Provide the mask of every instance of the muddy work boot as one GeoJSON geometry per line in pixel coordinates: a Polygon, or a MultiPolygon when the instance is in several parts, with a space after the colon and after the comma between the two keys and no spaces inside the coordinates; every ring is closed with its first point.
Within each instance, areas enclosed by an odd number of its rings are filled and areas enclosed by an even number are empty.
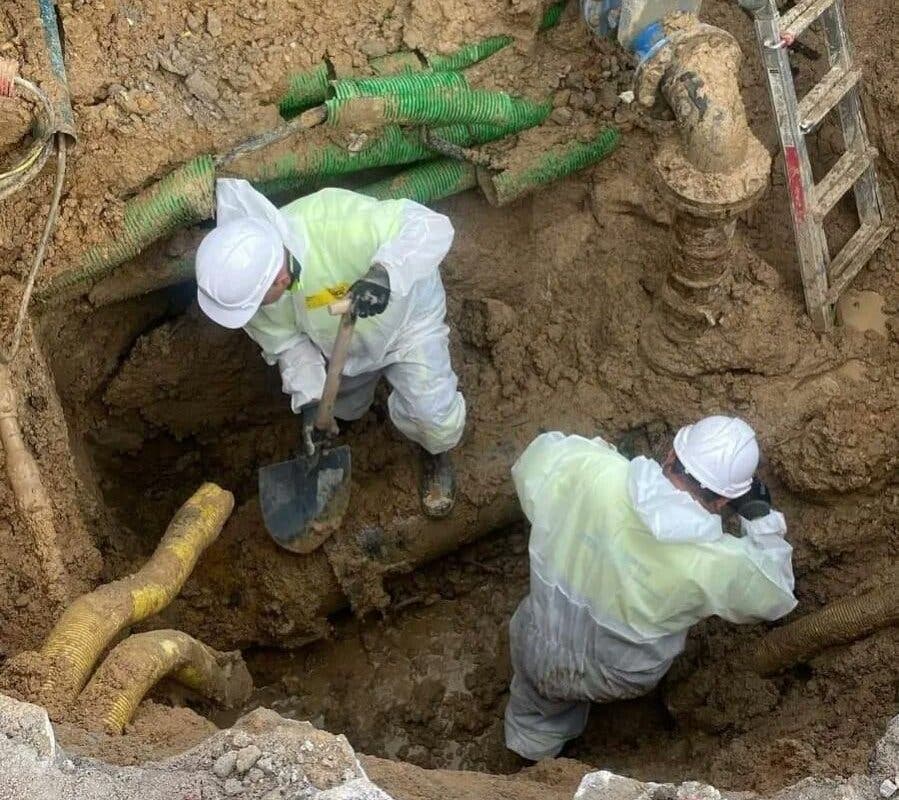
{"type": "Polygon", "coordinates": [[[422,469],[419,490],[422,511],[428,517],[434,519],[440,519],[449,515],[454,507],[456,488],[455,472],[449,452],[434,455],[422,449],[421,454],[422,469]]]}

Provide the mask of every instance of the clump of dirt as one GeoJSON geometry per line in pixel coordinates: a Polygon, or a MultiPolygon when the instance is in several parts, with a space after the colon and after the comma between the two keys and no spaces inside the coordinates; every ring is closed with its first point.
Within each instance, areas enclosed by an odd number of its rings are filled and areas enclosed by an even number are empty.
{"type": "Polygon", "coordinates": [[[428,800],[439,797],[443,800],[570,800],[575,794],[582,778],[590,770],[583,763],[563,758],[544,762],[523,770],[514,777],[486,775],[484,773],[417,769],[388,760],[363,756],[362,761],[368,775],[380,786],[392,795],[407,800],[428,800]]]}
{"type": "Polygon", "coordinates": [[[7,165],[11,160],[9,152],[18,147],[30,132],[32,120],[28,105],[14,98],[8,98],[0,96],[0,164],[7,165]]]}

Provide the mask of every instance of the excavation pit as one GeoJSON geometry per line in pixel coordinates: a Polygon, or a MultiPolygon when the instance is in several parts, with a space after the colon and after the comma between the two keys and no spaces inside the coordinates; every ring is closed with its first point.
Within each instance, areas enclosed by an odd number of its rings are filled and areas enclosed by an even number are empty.
{"type": "MultiPolygon", "coordinates": [[[[256,499],[256,469],[292,455],[298,432],[277,378],[244,334],[214,328],[196,308],[193,285],[179,272],[160,282],[152,269],[189,256],[202,228],[159,242],[109,282],[37,307],[16,374],[23,431],[50,492],[75,595],[128,574],[144,564],[176,509],[206,480],[234,492],[236,510],[171,606],[136,629],[176,628],[222,650],[241,649],[258,686],[247,707],[227,713],[161,684],[120,738],[86,733],[66,722],[56,727],[66,750],[130,764],[182,751],[258,704],[348,737],[367,765],[397,797],[464,797],[470,776],[450,774],[441,792],[415,794],[387,781],[409,765],[516,775],[522,763],[502,747],[502,715],[509,678],[507,622],[527,587],[526,533],[511,492],[508,468],[529,441],[545,428],[607,437],[630,451],[660,457],[678,426],[718,410],[747,417],[760,432],[764,475],[788,521],[801,614],[895,583],[897,540],[897,241],[889,240],[852,286],[885,299],[876,329],[815,335],[804,312],[782,168],[776,163],[768,196],[739,219],[723,317],[685,362],[640,348],[671,265],[671,209],[655,184],[651,159],[669,123],[640,115],[618,96],[630,87],[629,60],[587,36],[572,13],[536,42],[521,14],[498,3],[459,3],[441,26],[435,4],[415,1],[402,13],[386,13],[393,4],[307,3],[271,14],[256,3],[249,22],[228,4],[199,16],[188,4],[64,7],[76,119],[83,127],[45,277],[61,274],[120,221],[124,201],[190,158],[228,147],[276,121],[274,75],[318,62],[317,42],[328,42],[328,57],[357,66],[362,43],[444,50],[486,32],[515,32],[526,46],[505,49],[473,74],[491,86],[555,98],[553,120],[491,154],[514,161],[614,122],[624,133],[621,149],[606,161],[503,208],[493,208],[474,190],[436,204],[456,227],[456,242],[442,269],[448,295],[452,357],[470,407],[467,433],[458,454],[461,500],[453,523],[430,525],[418,514],[414,449],[389,425],[382,387],[372,411],[344,432],[354,456],[354,502],[344,530],[325,548],[303,558],[281,551],[266,537],[256,499]],[[206,56],[220,60],[216,101],[197,77],[206,56]],[[112,25],[129,45],[127,54],[98,45],[112,25]],[[315,30],[291,48],[286,30],[315,30]],[[196,68],[184,76],[171,46],[196,68]]],[[[542,766],[546,798],[568,800],[587,765],[655,781],[697,778],[725,789],[771,792],[805,777],[864,773],[872,747],[898,709],[899,630],[894,626],[824,651],[770,678],[731,672],[726,657],[767,630],[709,620],[692,631],[686,651],[657,691],[642,699],[594,708],[586,734],[564,753],[571,761],[542,766]],[[704,706],[685,719],[668,711],[672,689],[703,673],[704,706]]],[[[44,586],[6,484],[0,481],[0,646],[7,657],[39,647],[51,624],[44,586]]],[[[891,168],[898,162],[890,0],[849,6],[853,38],[878,70],[865,68],[874,142],[891,168]]],[[[51,178],[45,173],[4,208],[2,293],[14,301],[41,224],[51,178]]],[[[773,129],[751,30],[734,3],[708,1],[707,20],[734,33],[744,52],[740,81],[754,132],[771,149],[773,129]]],[[[23,0],[4,8],[25,66],[40,71],[18,42],[41,36],[23,0]]],[[[813,156],[831,157],[834,131],[816,131],[813,156]]],[[[833,211],[838,230],[848,229],[855,209],[844,203],[833,211]]]]}

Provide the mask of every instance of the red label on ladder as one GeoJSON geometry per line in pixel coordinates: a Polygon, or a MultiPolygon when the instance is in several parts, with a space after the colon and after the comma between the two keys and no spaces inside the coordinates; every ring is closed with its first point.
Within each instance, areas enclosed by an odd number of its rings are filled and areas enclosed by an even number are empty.
{"type": "Polygon", "coordinates": [[[806,216],[806,203],[800,167],[800,158],[798,150],[795,146],[786,146],[784,150],[787,179],[791,200],[797,220],[804,221],[806,216]]]}

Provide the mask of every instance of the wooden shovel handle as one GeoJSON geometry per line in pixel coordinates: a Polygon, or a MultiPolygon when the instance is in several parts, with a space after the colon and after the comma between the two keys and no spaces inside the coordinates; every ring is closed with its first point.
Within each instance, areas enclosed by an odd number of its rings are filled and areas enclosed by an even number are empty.
{"type": "Polygon", "coordinates": [[[347,297],[330,305],[329,312],[333,315],[341,314],[341,318],[337,335],[328,366],[324,387],[314,423],[315,428],[324,431],[335,431],[336,425],[333,414],[339,389],[342,371],[347,358],[356,318],[351,306],[351,301],[347,297]]]}

